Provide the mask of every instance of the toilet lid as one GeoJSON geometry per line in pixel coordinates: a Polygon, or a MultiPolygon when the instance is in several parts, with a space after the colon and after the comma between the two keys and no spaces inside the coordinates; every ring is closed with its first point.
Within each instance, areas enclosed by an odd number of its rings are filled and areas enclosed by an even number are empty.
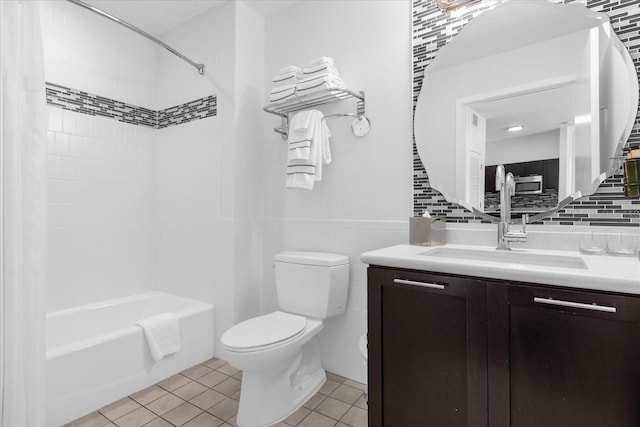
{"type": "Polygon", "coordinates": [[[304,331],[306,323],[306,318],[302,316],[277,311],[270,314],[256,317],[242,322],[232,327],[223,334],[221,341],[226,348],[239,351],[252,349],[269,346],[288,340],[300,334],[304,331]]]}

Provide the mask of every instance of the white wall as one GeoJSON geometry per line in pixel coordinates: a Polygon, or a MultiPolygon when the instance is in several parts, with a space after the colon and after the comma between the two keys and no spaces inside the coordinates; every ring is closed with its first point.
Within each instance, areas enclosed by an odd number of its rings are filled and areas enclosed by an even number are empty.
{"type": "Polygon", "coordinates": [[[229,152],[233,152],[232,161],[228,162],[232,170],[227,169],[226,174],[233,174],[233,216],[235,220],[235,261],[234,265],[235,285],[235,320],[240,321],[261,314],[262,252],[263,241],[261,224],[262,214],[262,162],[265,114],[262,110],[262,102],[265,90],[264,82],[265,70],[265,20],[259,13],[242,2],[236,2],[235,37],[235,98],[234,135],[229,152]]]}
{"type": "MultiPolygon", "coordinates": [[[[47,2],[42,11],[51,15],[45,29],[48,81],[158,110],[213,94],[218,95],[218,116],[155,131],[116,123],[106,119],[94,119],[103,129],[123,129],[125,143],[140,137],[145,149],[132,157],[110,158],[128,147],[113,131],[117,145],[102,144],[106,158],[90,158],[89,176],[107,165],[114,170],[113,183],[70,175],[67,158],[83,159],[84,151],[57,151],[57,133],[104,142],[112,141],[90,124],[88,134],[51,119],[52,273],[59,278],[52,282],[52,306],[71,305],[127,292],[154,288],[215,303],[217,336],[236,322],[277,308],[272,262],[275,252],[285,249],[310,249],[347,254],[352,260],[348,309],[342,317],[327,320],[321,339],[325,368],[361,381],[366,377],[356,342],[366,330],[366,266],[359,261],[361,252],[408,241],[412,178],[410,1],[327,2],[305,0],[266,19],[242,2],[230,2],[203,14],[164,36],[163,40],[207,66],[204,78],[180,61],[145,45],[145,41],[89,14],[78,19],[80,9],[64,2],[47,2]],[[284,190],[286,145],[271,129],[279,120],[262,112],[273,72],[286,64],[304,65],[314,57],[333,56],[348,87],[367,92],[367,114],[372,124],[371,133],[362,139],[351,134],[349,118],[331,121],[333,163],[325,169],[324,179],[312,192],[284,190]],[[100,269],[85,269],[81,280],[67,281],[92,251],[81,252],[95,244],[105,238],[113,251],[93,254],[108,275],[96,277],[100,269]],[[135,282],[108,277],[116,271],[139,281],[135,282]],[[105,202],[93,202],[104,191],[105,202]],[[80,41],[86,32],[95,40],[80,41]],[[131,252],[116,256],[126,245],[131,252]],[[114,53],[103,57],[92,50],[114,53]],[[111,41],[125,39],[122,46],[111,41]]],[[[345,105],[329,106],[327,112],[344,110],[345,105]]]]}
{"type": "MultiPolygon", "coordinates": [[[[49,107],[49,155],[47,165],[49,177],[49,246],[50,263],[47,294],[47,310],[54,310],[153,289],[155,272],[154,205],[154,129],[121,123],[114,120],[65,111],[55,107],[49,107]]],[[[106,19],[65,1],[41,1],[41,14],[46,81],[153,109],[156,104],[156,48],[152,43],[106,19]]]]}
{"type": "Polygon", "coordinates": [[[157,193],[158,225],[156,271],[156,283],[159,290],[213,303],[216,309],[216,325],[218,339],[224,330],[233,324],[234,285],[233,278],[233,221],[222,216],[226,181],[223,176],[225,148],[231,138],[230,130],[233,124],[233,114],[229,114],[229,109],[233,104],[233,63],[235,54],[233,42],[235,7],[230,3],[206,12],[163,36],[165,41],[205,65],[205,76],[200,76],[196,70],[168,55],[161,55],[158,62],[159,76],[158,106],[165,108],[213,94],[217,94],[218,116],[157,130],[157,193]]]}
{"type": "Polygon", "coordinates": [[[157,142],[158,221],[157,287],[162,290],[214,303],[216,310],[216,332],[218,337],[234,323],[259,314],[262,259],[262,245],[260,225],[262,151],[260,142],[262,117],[261,102],[264,75],[263,18],[242,2],[230,2],[204,13],[162,37],[187,55],[205,62],[205,76],[201,77],[192,69],[184,66],[171,57],[159,57],[159,104],[163,108],[212,94],[218,96],[218,116],[159,130],[157,142]]]}
{"type": "Polygon", "coordinates": [[[485,162],[487,166],[502,164],[516,163],[557,158],[561,157],[560,154],[560,130],[556,129],[550,131],[487,142],[485,162]]]}
{"type": "Polygon", "coordinates": [[[48,158],[47,163],[49,202],[49,272],[47,291],[47,311],[54,310],[151,290],[154,276],[153,249],[152,197],[153,191],[153,129],[67,111],[48,106],[48,158]]]}
{"type": "MultiPolygon", "coordinates": [[[[273,255],[282,249],[319,250],[349,255],[351,263],[349,299],[346,313],[340,317],[327,320],[321,338],[323,365],[329,370],[359,380],[364,380],[365,372],[357,346],[359,337],[366,331],[366,266],[359,261],[361,252],[408,241],[408,218],[412,211],[411,178],[412,147],[410,1],[364,1],[352,2],[304,1],[266,19],[266,50],[265,85],[268,91],[271,87],[271,77],[281,67],[294,64],[304,67],[311,59],[321,56],[333,56],[337,68],[350,89],[366,91],[366,112],[372,124],[371,132],[363,138],[355,137],[350,128],[350,119],[338,119],[330,122],[333,163],[323,170],[323,181],[317,183],[313,191],[285,190],[286,143],[270,129],[280,123],[276,116],[267,116],[262,139],[264,154],[263,176],[264,230],[263,312],[277,309],[273,271],[273,255]]],[[[343,108],[353,112],[353,106],[345,102],[325,110],[334,112],[343,108]]]]}
{"type": "Polygon", "coordinates": [[[127,29],[90,11],[63,0],[41,1],[41,19],[45,64],[45,78],[49,82],[103,96],[136,105],[154,109],[156,105],[156,71],[158,51],[154,43],[127,29]]]}

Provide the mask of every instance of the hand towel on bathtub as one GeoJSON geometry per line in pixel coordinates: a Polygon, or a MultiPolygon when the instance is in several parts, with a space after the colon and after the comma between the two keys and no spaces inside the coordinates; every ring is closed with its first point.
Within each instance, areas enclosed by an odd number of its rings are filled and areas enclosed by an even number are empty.
{"type": "Polygon", "coordinates": [[[153,359],[158,361],[167,355],[179,351],[181,345],[179,329],[179,322],[177,316],[173,313],[164,313],[139,320],[134,323],[142,328],[153,359]]]}

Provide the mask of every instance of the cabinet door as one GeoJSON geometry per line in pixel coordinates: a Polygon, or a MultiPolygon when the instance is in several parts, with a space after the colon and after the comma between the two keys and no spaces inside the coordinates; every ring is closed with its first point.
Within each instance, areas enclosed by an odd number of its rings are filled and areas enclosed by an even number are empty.
{"type": "Polygon", "coordinates": [[[368,293],[369,303],[369,427],[376,427],[482,427],[487,425],[487,373],[486,284],[480,281],[412,271],[371,267],[369,271],[368,293]]]}
{"type": "Polygon", "coordinates": [[[528,286],[490,285],[488,289],[489,321],[489,422],[492,427],[640,427],[640,298],[609,295],[599,293],[528,286]]]}

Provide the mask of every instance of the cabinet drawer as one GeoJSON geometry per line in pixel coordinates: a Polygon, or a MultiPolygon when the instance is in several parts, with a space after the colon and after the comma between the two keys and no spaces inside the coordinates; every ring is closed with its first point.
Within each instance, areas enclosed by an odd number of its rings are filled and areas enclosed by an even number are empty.
{"type": "Polygon", "coordinates": [[[369,268],[369,404],[370,426],[408,427],[438,425],[457,427],[486,426],[486,286],[482,281],[442,275],[394,269],[369,268]]]}
{"type": "Polygon", "coordinates": [[[535,286],[489,285],[489,390],[491,426],[530,427],[544,425],[550,427],[598,427],[602,426],[631,427],[640,425],[640,407],[636,404],[640,385],[640,303],[639,298],[584,291],[553,289],[535,286]]]}

